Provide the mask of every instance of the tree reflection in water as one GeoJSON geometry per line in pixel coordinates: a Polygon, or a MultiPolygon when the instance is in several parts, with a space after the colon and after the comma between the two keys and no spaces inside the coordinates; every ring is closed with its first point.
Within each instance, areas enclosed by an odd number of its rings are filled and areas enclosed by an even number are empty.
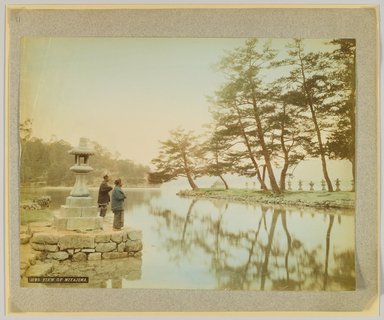
{"type": "MultiPolygon", "coordinates": [[[[178,265],[187,258],[191,260],[196,250],[202,250],[204,262],[207,258],[211,263],[207,266],[216,279],[218,289],[245,290],[355,290],[355,273],[354,252],[350,250],[339,252],[333,251],[333,260],[330,264],[330,253],[332,246],[334,214],[338,213],[338,223],[342,223],[339,212],[328,213],[324,211],[325,218],[329,221],[322,239],[317,239],[317,246],[312,247],[297,238],[290,231],[286,208],[279,206],[270,206],[262,205],[254,207],[256,223],[254,227],[234,231],[226,225],[223,221],[225,215],[230,216],[233,212],[228,212],[228,202],[211,200],[216,211],[215,214],[204,214],[194,208],[200,200],[192,199],[185,215],[166,209],[153,209],[151,213],[163,219],[158,220],[157,232],[165,238],[165,245],[170,257],[171,263],[178,265]],[[256,214],[256,207],[262,214],[256,214]],[[164,230],[164,219],[167,230],[164,230]]],[[[289,216],[303,217],[303,210],[299,209],[299,215],[289,212],[289,216]]],[[[316,209],[308,209],[312,217],[316,216],[316,209]]]]}
{"type": "Polygon", "coordinates": [[[323,290],[326,290],[328,281],[328,272],[329,258],[330,244],[331,232],[334,220],[334,215],[331,215],[330,217],[329,224],[326,236],[326,253],[325,266],[324,277],[323,290]]]}

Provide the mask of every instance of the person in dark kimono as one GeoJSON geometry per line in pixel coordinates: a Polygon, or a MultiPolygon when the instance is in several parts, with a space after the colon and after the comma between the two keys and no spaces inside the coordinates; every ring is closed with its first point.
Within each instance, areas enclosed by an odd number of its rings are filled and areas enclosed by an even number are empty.
{"type": "Polygon", "coordinates": [[[126,197],[121,188],[122,188],[122,184],[121,179],[117,179],[116,181],[115,179],[115,186],[112,192],[112,199],[111,204],[112,210],[114,214],[113,229],[116,230],[120,230],[124,225],[124,201],[126,197]]]}
{"type": "Polygon", "coordinates": [[[112,187],[108,185],[109,177],[110,176],[106,175],[102,178],[104,179],[99,188],[98,199],[98,206],[100,210],[100,215],[101,217],[105,217],[107,211],[107,207],[110,201],[110,197],[109,192],[113,189],[112,187]]]}

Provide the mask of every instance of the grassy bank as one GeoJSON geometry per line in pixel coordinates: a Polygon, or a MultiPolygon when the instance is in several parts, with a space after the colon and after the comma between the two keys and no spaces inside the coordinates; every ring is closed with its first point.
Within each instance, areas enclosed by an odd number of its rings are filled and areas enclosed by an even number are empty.
{"type": "Polygon", "coordinates": [[[282,194],[275,194],[271,192],[267,192],[263,191],[246,189],[231,189],[227,190],[223,189],[200,189],[196,190],[191,190],[179,191],[178,196],[204,198],[219,199],[244,202],[249,203],[256,203],[275,204],[328,208],[355,208],[355,193],[343,191],[339,192],[323,192],[317,191],[313,192],[305,191],[288,191],[282,194]]]}
{"type": "Polygon", "coordinates": [[[43,222],[51,220],[53,217],[53,211],[48,208],[46,209],[36,210],[20,209],[20,223],[21,225],[25,225],[32,222],[43,222]]]}

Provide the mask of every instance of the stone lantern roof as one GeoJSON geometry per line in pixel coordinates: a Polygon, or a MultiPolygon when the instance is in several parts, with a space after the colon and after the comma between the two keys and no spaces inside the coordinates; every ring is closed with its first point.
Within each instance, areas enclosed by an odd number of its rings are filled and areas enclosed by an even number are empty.
{"type": "Polygon", "coordinates": [[[95,154],[95,150],[91,147],[89,145],[89,140],[85,138],[80,138],[80,141],[78,146],[69,151],[69,154],[74,155],[93,155],[95,154]]]}

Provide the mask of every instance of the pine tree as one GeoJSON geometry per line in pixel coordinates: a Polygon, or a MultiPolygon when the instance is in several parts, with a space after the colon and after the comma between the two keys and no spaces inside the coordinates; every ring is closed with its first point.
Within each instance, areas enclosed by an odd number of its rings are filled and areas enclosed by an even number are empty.
{"type": "Polygon", "coordinates": [[[200,176],[202,172],[202,166],[203,152],[197,137],[191,131],[187,132],[179,128],[170,132],[170,139],[161,142],[160,152],[158,157],[152,160],[152,162],[156,167],[156,171],[150,174],[150,179],[153,181],[159,181],[164,182],[172,180],[178,177],[186,177],[192,189],[197,189],[198,187],[193,178],[200,176]]]}

